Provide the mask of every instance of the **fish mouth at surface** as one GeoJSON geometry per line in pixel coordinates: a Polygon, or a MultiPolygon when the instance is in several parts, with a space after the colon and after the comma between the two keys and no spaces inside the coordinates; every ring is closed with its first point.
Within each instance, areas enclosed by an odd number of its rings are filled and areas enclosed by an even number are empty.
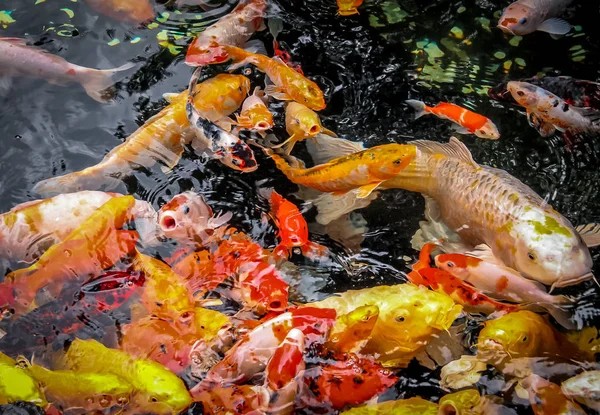
{"type": "Polygon", "coordinates": [[[167,231],[175,229],[177,226],[177,222],[173,215],[167,213],[162,215],[161,216],[159,220],[159,224],[163,231],[167,231]]]}

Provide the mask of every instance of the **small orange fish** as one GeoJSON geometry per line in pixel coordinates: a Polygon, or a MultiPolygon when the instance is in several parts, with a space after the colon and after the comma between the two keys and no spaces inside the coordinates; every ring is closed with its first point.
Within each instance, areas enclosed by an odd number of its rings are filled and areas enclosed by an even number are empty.
{"type": "Polygon", "coordinates": [[[458,303],[473,310],[482,311],[487,313],[491,313],[497,310],[508,312],[519,310],[519,306],[506,304],[497,301],[476,290],[474,287],[468,284],[444,270],[430,267],[431,263],[430,255],[437,245],[433,243],[429,243],[424,245],[421,251],[418,262],[413,266],[413,270],[407,276],[412,283],[426,286],[435,291],[440,291],[444,292],[450,296],[458,303]]]}
{"type": "Polygon", "coordinates": [[[361,6],[364,0],[337,0],[338,14],[342,16],[348,16],[358,14],[357,8],[361,6]]]}
{"type": "Polygon", "coordinates": [[[270,58],[261,54],[256,54],[234,46],[223,46],[229,57],[235,62],[231,69],[250,63],[266,74],[274,85],[269,85],[265,90],[266,94],[280,100],[292,100],[303,104],[316,111],[323,110],[326,106],[323,93],[317,84],[291,68],[279,59],[270,58]]]}
{"type": "Polygon", "coordinates": [[[237,124],[240,129],[245,129],[255,131],[259,133],[264,138],[266,135],[265,131],[274,127],[273,115],[269,110],[265,103],[264,92],[260,91],[260,87],[256,87],[252,95],[251,95],[243,102],[240,114],[236,116],[237,118],[237,124]]]}
{"type": "Polygon", "coordinates": [[[420,101],[414,100],[408,100],[405,102],[417,111],[415,120],[427,114],[434,114],[440,118],[452,121],[461,127],[456,131],[459,133],[468,133],[473,134],[480,138],[495,140],[499,139],[500,135],[497,128],[493,122],[488,118],[473,112],[465,108],[449,103],[440,103],[434,107],[430,107],[420,101]]]}
{"type": "Polygon", "coordinates": [[[151,21],[154,19],[155,15],[152,5],[149,0],[84,0],[88,5],[95,10],[112,18],[119,21],[139,24],[151,21]]]}
{"type": "Polygon", "coordinates": [[[300,248],[303,254],[309,258],[326,256],[328,252],[328,248],[308,240],[308,226],[303,216],[298,207],[283,197],[273,189],[262,192],[270,202],[271,206],[270,215],[277,225],[280,242],[278,246],[272,251],[274,255],[284,258],[289,258],[294,248],[300,248]]]}

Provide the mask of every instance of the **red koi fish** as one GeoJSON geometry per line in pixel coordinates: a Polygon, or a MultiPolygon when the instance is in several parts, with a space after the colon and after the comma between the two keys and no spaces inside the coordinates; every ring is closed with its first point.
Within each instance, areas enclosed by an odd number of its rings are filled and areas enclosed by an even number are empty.
{"type": "Polygon", "coordinates": [[[279,245],[273,250],[273,254],[282,258],[289,258],[294,248],[300,248],[303,255],[313,259],[325,257],[328,252],[328,248],[308,240],[308,227],[306,221],[296,205],[284,198],[274,190],[270,189],[262,192],[264,196],[268,199],[271,205],[270,215],[279,229],[278,234],[280,241],[279,245]]]}
{"type": "Polygon", "coordinates": [[[288,285],[281,277],[275,266],[263,261],[258,262],[248,263],[240,267],[238,271],[239,279],[238,283],[241,293],[243,303],[249,308],[259,314],[263,314],[270,311],[281,312],[287,308],[288,304],[288,285]]]}
{"type": "Polygon", "coordinates": [[[188,49],[185,60],[186,64],[193,66],[200,66],[211,64],[222,63],[228,59],[228,55],[222,45],[228,45],[242,47],[254,32],[265,29],[263,18],[266,10],[266,0],[250,0],[241,2],[233,11],[199,34],[188,49]]]}
{"type": "Polygon", "coordinates": [[[430,107],[418,100],[408,100],[405,102],[417,111],[415,118],[416,119],[428,114],[433,114],[440,118],[449,120],[461,127],[457,129],[457,133],[466,133],[473,134],[480,138],[495,140],[499,139],[500,135],[496,126],[490,119],[467,109],[453,104],[444,102],[439,104],[434,107],[430,107]]]}
{"type": "Polygon", "coordinates": [[[435,291],[442,291],[449,295],[455,302],[469,308],[473,311],[480,311],[486,313],[491,313],[495,311],[511,312],[520,309],[515,305],[505,304],[497,301],[476,290],[473,286],[467,284],[458,278],[441,269],[431,267],[431,260],[430,255],[437,245],[433,243],[429,243],[424,245],[421,251],[418,262],[413,266],[413,270],[407,276],[412,283],[426,286],[435,291]]]}

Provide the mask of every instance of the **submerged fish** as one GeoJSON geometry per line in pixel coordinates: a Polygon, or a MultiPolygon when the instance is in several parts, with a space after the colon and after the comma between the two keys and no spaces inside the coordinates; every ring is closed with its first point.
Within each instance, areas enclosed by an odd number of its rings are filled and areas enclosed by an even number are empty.
{"type": "Polygon", "coordinates": [[[457,133],[464,133],[473,134],[480,138],[495,140],[499,139],[500,135],[496,126],[490,119],[467,109],[450,103],[440,103],[434,107],[430,107],[420,101],[414,100],[408,100],[405,102],[416,110],[415,120],[427,114],[433,114],[440,118],[452,121],[458,126],[457,133]]]}
{"type": "MultiPolygon", "coordinates": [[[[408,166],[380,185],[381,189],[398,188],[421,193],[425,196],[429,222],[422,224],[436,231],[442,222],[449,232],[473,247],[484,244],[491,248],[493,255],[507,266],[534,280],[556,287],[572,285],[591,278],[592,259],[584,240],[589,240],[593,247],[597,244],[594,227],[578,233],[568,220],[550,206],[530,188],[505,171],[477,164],[468,149],[457,139],[453,137],[445,144],[424,140],[409,142],[405,147],[415,146],[414,157],[408,166]]],[[[315,201],[324,220],[333,220],[341,215],[365,204],[359,204],[355,192],[339,197],[326,195],[315,201]]],[[[338,154],[347,154],[362,149],[362,145],[344,140],[318,136],[321,150],[308,150],[320,160],[338,154]]],[[[450,238],[446,233],[442,238],[450,238]]]]}
{"type": "Polygon", "coordinates": [[[160,414],[167,414],[178,413],[191,404],[192,399],[182,380],[163,366],[153,361],[142,359],[136,359],[122,351],[108,348],[94,340],[83,340],[77,339],[70,344],[64,355],[60,355],[56,360],[56,364],[60,369],[83,373],[111,374],[120,377],[133,386],[136,391],[131,400],[130,405],[139,411],[160,414]]]}
{"type": "Polygon", "coordinates": [[[523,82],[513,82],[508,82],[507,87],[514,99],[518,103],[527,110],[528,114],[533,113],[543,121],[561,131],[583,131],[600,132],[600,110],[596,110],[591,108],[581,108],[572,106],[568,104],[562,99],[555,95],[537,86],[523,82]]]}
{"type": "Polygon", "coordinates": [[[45,79],[50,83],[58,85],[65,85],[76,82],[82,85],[89,96],[99,102],[107,102],[104,91],[114,84],[113,74],[132,68],[135,64],[129,63],[115,69],[100,70],[84,67],[70,63],[61,57],[50,53],[33,46],[28,46],[25,39],[0,37],[0,78],[22,76],[45,79]]]}
{"type": "Polygon", "coordinates": [[[263,18],[266,11],[266,0],[247,0],[239,3],[235,9],[211,26],[202,31],[189,47],[185,59],[186,64],[193,66],[199,66],[216,63],[222,63],[228,59],[228,55],[223,45],[237,46],[242,47],[255,31],[265,29],[263,18]]]}
{"type": "Polygon", "coordinates": [[[275,148],[284,147],[285,154],[289,155],[293,149],[296,143],[305,139],[314,137],[318,134],[322,133],[336,137],[338,136],[331,131],[323,127],[318,115],[305,105],[294,102],[289,102],[286,107],[285,116],[286,130],[290,137],[280,144],[270,147],[275,148]]]}
{"type": "Polygon", "coordinates": [[[335,309],[338,315],[343,315],[365,305],[378,305],[379,313],[377,320],[368,340],[359,352],[363,355],[370,355],[386,366],[397,367],[405,367],[412,358],[441,330],[447,330],[462,311],[462,306],[458,305],[447,295],[427,290],[412,284],[408,283],[389,286],[379,286],[367,289],[347,291],[315,303],[309,303],[309,306],[335,309]]]}
{"type": "Polygon", "coordinates": [[[85,0],[85,3],[98,12],[120,21],[140,24],[154,20],[155,14],[152,5],[149,0],[85,0]]]}
{"type": "Polygon", "coordinates": [[[337,0],[338,14],[342,16],[348,16],[360,13],[356,9],[361,6],[364,0],[337,0]]]}
{"type": "Polygon", "coordinates": [[[270,58],[261,54],[253,53],[237,47],[229,46],[224,46],[228,56],[234,63],[233,68],[241,66],[250,63],[266,74],[274,85],[267,86],[265,90],[266,94],[280,100],[292,100],[305,105],[309,108],[316,111],[322,110],[326,106],[323,93],[319,87],[315,82],[310,80],[280,60],[275,58],[270,58]]]}
{"type": "Polygon", "coordinates": [[[556,16],[560,15],[573,0],[517,0],[506,8],[499,20],[498,27],[503,31],[510,34],[522,36],[538,31],[543,31],[555,36],[564,35],[571,30],[571,25],[556,16]]]}

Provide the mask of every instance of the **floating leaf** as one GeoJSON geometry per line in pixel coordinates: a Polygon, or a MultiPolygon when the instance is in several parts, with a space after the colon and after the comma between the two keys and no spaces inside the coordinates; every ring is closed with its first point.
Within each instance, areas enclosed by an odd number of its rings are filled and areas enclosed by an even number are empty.
{"type": "Polygon", "coordinates": [[[60,10],[65,12],[68,16],[69,18],[73,18],[75,13],[70,9],[68,8],[64,8],[60,9],[60,10]]]}
{"type": "Polygon", "coordinates": [[[132,39],[131,39],[130,43],[134,44],[140,42],[141,38],[142,37],[137,36],[135,37],[132,39]]]}
{"type": "Polygon", "coordinates": [[[35,4],[33,5],[36,5],[44,2],[47,0],[36,0],[35,4]]]}
{"type": "Polygon", "coordinates": [[[163,23],[167,21],[170,15],[170,13],[168,12],[162,12],[160,17],[156,17],[156,20],[161,23],[163,23]]]}
{"type": "Polygon", "coordinates": [[[109,46],[114,46],[120,44],[120,40],[117,38],[114,39],[109,42],[108,43],[109,46]]]}
{"type": "Polygon", "coordinates": [[[464,35],[463,31],[459,27],[455,26],[450,30],[450,32],[455,38],[459,39],[463,39],[464,35]]]}
{"type": "Polygon", "coordinates": [[[159,27],[159,24],[155,22],[153,22],[147,25],[148,30],[149,29],[154,29],[159,27]]]}
{"type": "Polygon", "coordinates": [[[9,11],[4,10],[0,11],[0,25],[2,25],[2,27],[6,29],[7,28],[9,24],[16,22],[11,16],[12,11],[9,11]]]}
{"type": "Polygon", "coordinates": [[[498,51],[494,53],[494,57],[500,60],[505,58],[507,54],[501,51],[498,51]]]}

